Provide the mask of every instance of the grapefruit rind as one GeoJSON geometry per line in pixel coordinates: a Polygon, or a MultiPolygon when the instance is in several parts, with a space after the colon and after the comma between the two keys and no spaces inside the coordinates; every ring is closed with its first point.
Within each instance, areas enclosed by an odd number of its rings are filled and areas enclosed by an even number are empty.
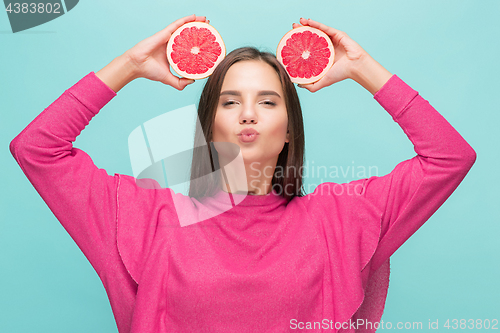
{"type": "Polygon", "coordinates": [[[207,23],[197,21],[193,22],[189,22],[176,29],[169,39],[166,50],[167,57],[169,64],[174,70],[177,74],[185,78],[198,80],[206,78],[211,75],[219,63],[225,58],[226,54],[226,50],[225,45],[218,31],[214,27],[207,23]],[[177,63],[173,61],[172,56],[173,48],[175,44],[175,38],[181,34],[185,29],[193,27],[200,28],[207,28],[215,38],[215,42],[218,43],[221,49],[221,53],[213,63],[213,66],[206,71],[202,73],[198,74],[191,74],[186,72],[179,68],[177,63]]]}
{"type": "Polygon", "coordinates": [[[302,26],[293,29],[287,32],[281,39],[277,47],[276,56],[278,60],[283,66],[286,70],[292,82],[299,84],[306,84],[313,83],[321,79],[328,71],[333,65],[335,56],[334,48],[331,40],[329,36],[321,30],[319,29],[308,26],[302,26]],[[290,70],[287,65],[285,65],[281,52],[289,39],[296,33],[302,33],[306,31],[308,31],[319,36],[320,38],[324,38],[326,40],[330,54],[327,65],[323,69],[320,74],[307,78],[305,77],[293,76],[290,74],[290,70]]]}

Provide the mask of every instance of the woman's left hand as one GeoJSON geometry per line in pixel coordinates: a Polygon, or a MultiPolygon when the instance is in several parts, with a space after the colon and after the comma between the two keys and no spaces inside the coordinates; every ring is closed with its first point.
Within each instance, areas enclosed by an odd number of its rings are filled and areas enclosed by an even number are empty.
{"type": "Polygon", "coordinates": [[[321,30],[331,37],[335,53],[334,63],[330,70],[319,80],[313,83],[300,85],[299,86],[314,92],[322,88],[349,78],[352,79],[357,67],[366,59],[370,57],[368,53],[358,44],[353,40],[344,32],[327,26],[314,20],[301,18],[300,21],[301,24],[293,23],[293,28],[307,25],[321,30]]]}

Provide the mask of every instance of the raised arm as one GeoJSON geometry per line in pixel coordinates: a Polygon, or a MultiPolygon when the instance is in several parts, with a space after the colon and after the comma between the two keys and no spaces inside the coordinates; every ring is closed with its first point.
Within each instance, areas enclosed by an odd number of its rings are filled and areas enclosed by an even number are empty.
{"type": "MultiPolygon", "coordinates": [[[[475,162],[476,153],[457,131],[419,93],[404,82],[397,75],[393,75],[382,66],[345,33],[312,20],[301,19],[301,24],[321,29],[331,37],[335,50],[335,62],[327,74],[316,83],[301,86],[313,92],[345,79],[353,79],[374,95],[374,99],[388,112],[412,142],[417,155],[411,159],[399,163],[390,174],[380,177],[372,177],[355,181],[345,184],[333,184],[345,187],[341,192],[332,187],[333,183],[327,183],[319,185],[316,193],[328,193],[324,198],[326,207],[330,207],[342,201],[347,213],[355,220],[351,225],[366,233],[369,228],[375,228],[378,238],[377,244],[368,244],[364,241],[359,246],[365,251],[362,257],[362,267],[371,257],[371,270],[376,270],[441,206],[457,187],[475,162]],[[340,192],[348,195],[341,198],[335,194],[340,192]],[[378,225],[367,225],[375,221],[378,225]],[[376,246],[375,254],[372,250],[376,246]]],[[[345,237],[353,237],[351,233],[345,237]]]]}
{"type": "Polygon", "coordinates": [[[115,95],[123,87],[132,80],[141,77],[160,82],[181,90],[194,81],[174,76],[170,71],[166,55],[166,44],[172,33],[184,23],[196,20],[207,21],[204,16],[191,15],[178,20],[137,44],[96,73],[91,72],[67,90],[38,116],[18,135],[10,142],[10,151],[29,180],[63,226],[75,241],[99,274],[108,265],[113,265],[112,257],[117,258],[116,246],[117,186],[119,177],[107,175],[106,171],[95,166],[90,156],[80,149],[73,147],[73,143],[90,121],[115,95]]]}
{"type": "Polygon", "coordinates": [[[73,147],[72,143],[89,122],[115,95],[117,94],[91,72],[67,90],[30,123],[24,130],[11,141],[10,150],[23,172],[57,218],[81,249],[98,273],[106,261],[104,256],[111,251],[113,244],[113,228],[116,215],[116,178],[107,174],[105,170],[96,168],[89,156],[81,150],[73,147]]]}
{"type": "MultiPolygon", "coordinates": [[[[376,206],[381,212],[381,231],[378,248],[372,259],[372,270],[376,269],[414,233],[420,228],[448,198],[462,181],[476,160],[476,152],[441,114],[426,100],[395,74],[375,93],[374,97],[399,125],[413,144],[416,156],[397,165],[391,173],[382,177],[374,177],[350,183],[356,189],[362,204],[376,206]]],[[[373,82],[371,68],[378,65],[371,64],[360,68],[365,71],[359,77],[365,77],[373,82]]],[[[363,85],[370,85],[364,81],[363,85]]]]}

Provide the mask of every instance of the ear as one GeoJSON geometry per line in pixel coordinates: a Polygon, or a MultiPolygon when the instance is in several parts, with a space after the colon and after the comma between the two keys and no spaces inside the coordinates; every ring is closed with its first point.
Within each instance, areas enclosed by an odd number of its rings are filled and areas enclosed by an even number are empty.
{"type": "Polygon", "coordinates": [[[286,141],[284,142],[289,143],[289,130],[287,130],[286,141]]]}

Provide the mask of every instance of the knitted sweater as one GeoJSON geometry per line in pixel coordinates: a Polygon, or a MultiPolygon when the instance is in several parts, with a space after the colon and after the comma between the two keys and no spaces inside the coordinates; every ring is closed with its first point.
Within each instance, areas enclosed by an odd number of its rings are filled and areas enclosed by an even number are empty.
{"type": "Polygon", "coordinates": [[[286,332],[290,331],[325,332],[374,332],[382,315],[389,281],[389,258],[445,201],[457,187],[475,162],[476,153],[455,129],[416,91],[394,74],[373,97],[392,117],[412,142],[417,155],[396,165],[392,172],[382,177],[375,176],[341,184],[326,182],[318,185],[312,193],[287,201],[275,191],[263,196],[230,195],[220,189],[215,196],[198,200],[159,186],[138,186],[134,177],[120,174],[108,175],[106,171],[95,166],[89,155],[71,144],[91,120],[117,94],[91,72],[66,91],[27,126],[10,144],[11,152],[27,177],[59,221],[81,249],[101,279],[110,301],[119,332],[286,332]],[[181,216],[212,216],[188,225],[179,223],[181,216]]]}

